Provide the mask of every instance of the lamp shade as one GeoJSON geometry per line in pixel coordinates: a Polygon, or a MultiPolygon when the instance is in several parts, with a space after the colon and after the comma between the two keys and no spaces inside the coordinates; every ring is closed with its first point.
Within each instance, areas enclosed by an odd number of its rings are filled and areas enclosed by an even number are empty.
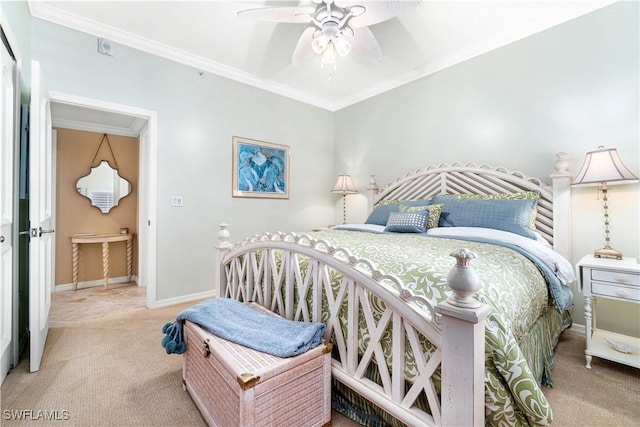
{"type": "Polygon", "coordinates": [[[586,153],[584,162],[581,169],[574,180],[573,185],[596,185],[605,183],[612,184],[619,184],[637,182],[638,178],[623,164],[615,148],[604,149],[601,145],[598,150],[586,153]]]}
{"type": "Polygon", "coordinates": [[[331,191],[334,193],[353,194],[358,192],[353,183],[352,179],[349,175],[345,174],[341,174],[338,178],[334,187],[331,191]]]}

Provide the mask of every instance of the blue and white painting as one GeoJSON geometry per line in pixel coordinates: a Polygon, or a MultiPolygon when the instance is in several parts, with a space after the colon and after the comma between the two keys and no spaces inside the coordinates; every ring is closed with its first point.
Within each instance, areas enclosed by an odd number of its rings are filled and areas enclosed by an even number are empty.
{"type": "Polygon", "coordinates": [[[288,198],[288,147],[252,140],[234,137],[234,196],[288,198]]]}

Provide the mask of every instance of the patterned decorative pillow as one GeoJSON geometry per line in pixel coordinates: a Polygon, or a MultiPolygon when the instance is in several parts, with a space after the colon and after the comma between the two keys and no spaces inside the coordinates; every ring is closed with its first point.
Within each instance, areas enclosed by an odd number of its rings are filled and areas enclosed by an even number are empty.
{"type": "Polygon", "coordinates": [[[535,235],[531,225],[531,219],[535,213],[538,199],[461,199],[445,195],[434,197],[433,202],[444,204],[439,223],[439,227],[476,227],[491,228],[511,232],[535,239],[535,235]]]}
{"type": "Polygon", "coordinates": [[[439,220],[442,212],[443,204],[439,204],[420,206],[412,206],[405,204],[401,204],[399,208],[399,212],[411,212],[426,211],[428,212],[427,229],[434,228],[438,227],[439,220]]]}
{"type": "Polygon", "coordinates": [[[421,211],[417,212],[392,212],[389,217],[389,219],[384,230],[385,232],[408,233],[422,233],[426,232],[426,227],[428,215],[427,211],[421,211]]]}
{"type": "Polygon", "coordinates": [[[398,205],[407,201],[408,200],[380,200],[376,205],[376,207],[381,206],[393,204],[398,204],[398,205]]]}
{"type": "Polygon", "coordinates": [[[459,194],[451,194],[450,196],[460,199],[476,199],[499,200],[505,200],[503,199],[511,200],[530,199],[534,199],[538,200],[540,196],[540,193],[536,191],[525,191],[527,192],[513,193],[482,194],[467,194],[463,193],[459,194]]]}

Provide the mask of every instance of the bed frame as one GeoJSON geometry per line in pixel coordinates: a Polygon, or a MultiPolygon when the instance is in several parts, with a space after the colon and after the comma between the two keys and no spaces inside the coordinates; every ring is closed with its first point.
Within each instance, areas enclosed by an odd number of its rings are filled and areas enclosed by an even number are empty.
{"type": "MultiPolygon", "coordinates": [[[[215,279],[217,295],[245,301],[253,301],[286,318],[303,321],[322,321],[322,301],[325,297],[328,303],[324,315],[328,317],[325,339],[334,341],[334,353],[331,376],[408,425],[484,425],[484,318],[492,312],[488,306],[480,304],[474,308],[456,303],[456,293],[447,301],[434,308],[424,299],[411,293],[398,278],[380,271],[370,261],[352,256],[349,251],[308,235],[292,233],[264,233],[232,245],[227,224],[221,224],[215,252],[218,269],[215,279]],[[419,367],[419,376],[407,388],[404,373],[406,346],[419,350],[419,334],[425,337],[438,348],[427,362],[421,352],[414,351],[419,367]],[[389,370],[382,354],[380,337],[388,325],[392,325],[392,362],[389,370]],[[363,353],[359,352],[358,333],[360,315],[364,316],[370,339],[363,353]],[[372,293],[385,302],[385,312],[378,321],[373,317],[369,297],[372,293]],[[341,291],[335,298],[331,291],[330,270],[342,273],[341,291]],[[370,363],[377,366],[381,385],[366,378],[365,373],[370,363]],[[423,391],[431,411],[420,410],[415,402],[423,391]],[[345,306],[348,319],[344,335],[338,316],[345,306]],[[436,392],[434,373],[440,367],[441,393],[436,392]],[[298,294],[311,295],[311,304],[304,298],[296,298],[298,294]],[[300,265],[300,257],[309,258],[306,264],[300,265]]],[[[370,209],[379,201],[429,198],[437,194],[464,193],[485,194],[536,191],[540,193],[536,228],[559,252],[570,260],[570,175],[564,153],[557,153],[551,186],[518,172],[485,164],[457,163],[431,166],[406,174],[379,190],[372,175],[368,191],[370,209]]]]}

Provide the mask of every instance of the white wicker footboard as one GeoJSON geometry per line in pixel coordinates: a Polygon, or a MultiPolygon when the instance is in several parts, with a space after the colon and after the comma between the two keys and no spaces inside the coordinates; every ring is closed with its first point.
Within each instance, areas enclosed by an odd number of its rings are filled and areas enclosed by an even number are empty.
{"type": "MultiPolygon", "coordinates": [[[[405,423],[411,425],[484,425],[484,318],[491,312],[487,305],[479,305],[474,308],[462,307],[455,301],[445,302],[434,309],[424,298],[412,294],[396,277],[382,273],[369,261],[351,256],[347,250],[304,235],[279,233],[258,235],[235,245],[228,244],[227,224],[222,224],[215,257],[220,270],[216,278],[217,296],[253,301],[286,318],[301,321],[317,321],[326,323],[325,340],[333,342],[336,353],[331,364],[333,377],[405,423]],[[411,354],[415,359],[417,374],[406,389],[405,367],[411,354]],[[381,380],[381,385],[366,378],[365,373],[370,364],[375,364],[381,380]],[[424,391],[430,412],[423,411],[416,406],[416,400],[424,391]],[[383,300],[382,314],[374,314],[371,303],[375,300],[383,300]],[[434,373],[441,367],[441,393],[437,393],[435,382],[440,380],[434,373]],[[433,344],[426,353],[421,336],[433,344]],[[382,339],[393,351],[384,356],[382,339]],[[337,276],[340,281],[337,291],[331,281],[337,276]],[[384,334],[390,328],[392,334],[384,334]]],[[[458,294],[458,301],[465,298],[458,294]]]]}

